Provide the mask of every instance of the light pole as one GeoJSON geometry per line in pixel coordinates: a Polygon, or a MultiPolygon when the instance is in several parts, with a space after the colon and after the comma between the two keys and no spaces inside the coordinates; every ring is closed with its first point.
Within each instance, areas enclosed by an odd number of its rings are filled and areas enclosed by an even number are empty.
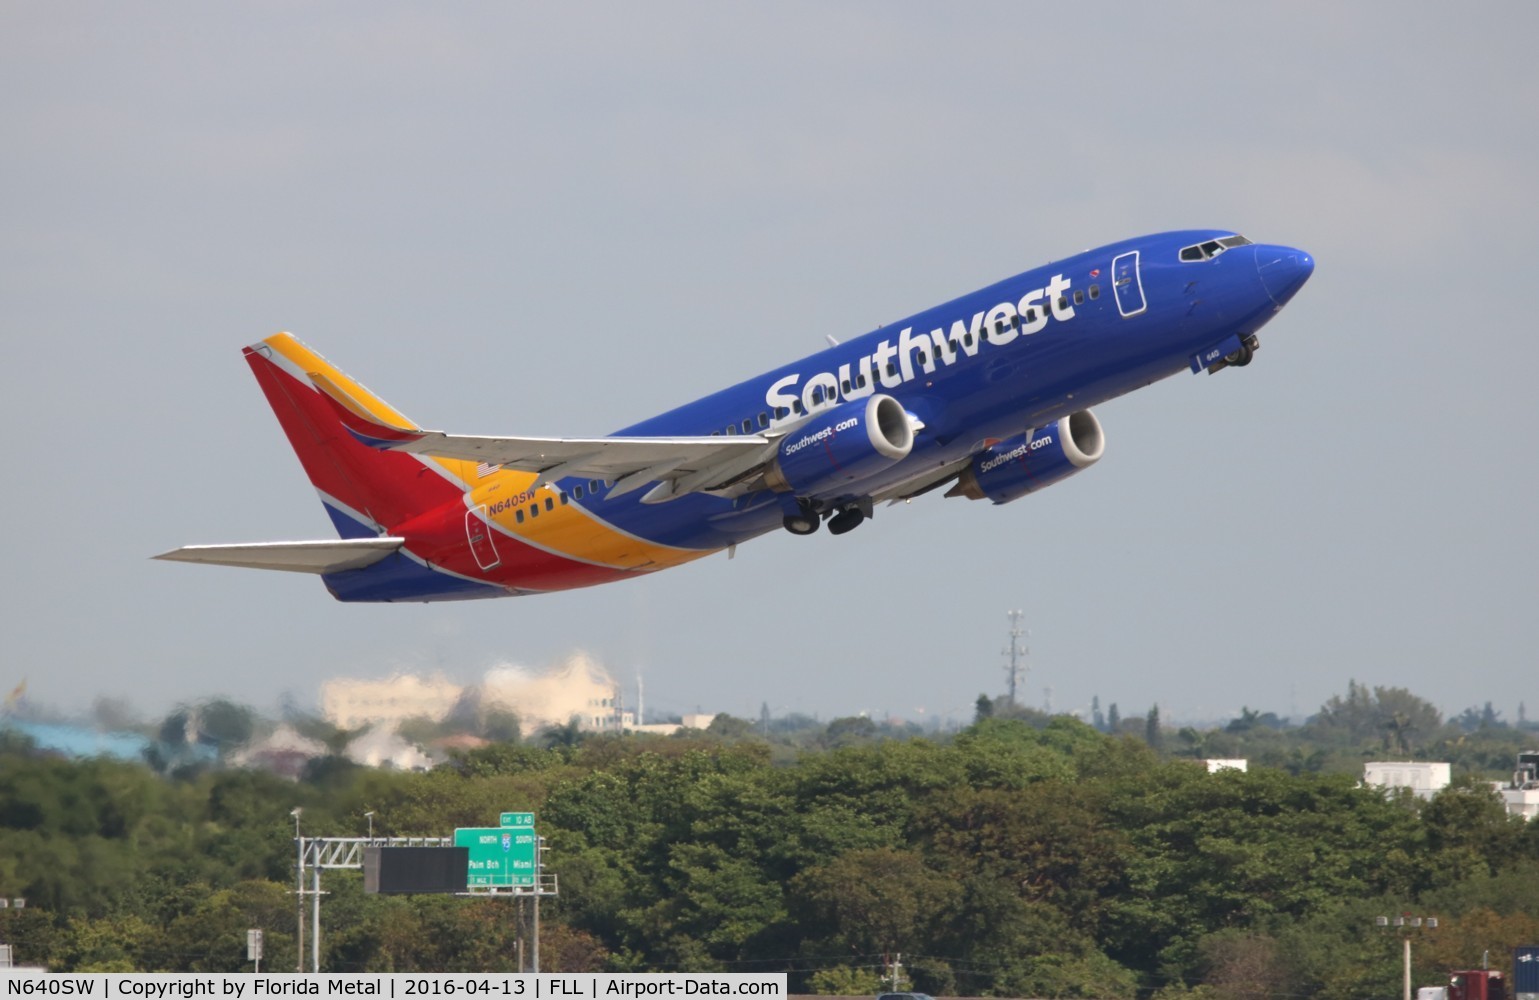
{"type": "Polygon", "coordinates": [[[1434,917],[1423,917],[1402,914],[1392,918],[1381,916],[1374,918],[1377,927],[1395,927],[1400,933],[1403,945],[1403,1000],[1412,1000],[1411,950],[1411,938],[1410,931],[1421,928],[1434,929],[1438,928],[1438,919],[1434,917]]]}
{"type": "Polygon", "coordinates": [[[304,945],[304,909],[303,892],[304,848],[300,833],[300,819],[303,807],[295,807],[290,814],[294,818],[295,828],[296,858],[296,895],[297,917],[296,956],[296,972],[303,973],[304,945]]]}
{"type": "Polygon", "coordinates": [[[375,815],[375,811],[368,811],[364,813],[364,815],[368,822],[368,838],[372,843],[373,837],[373,819],[375,815]]]}

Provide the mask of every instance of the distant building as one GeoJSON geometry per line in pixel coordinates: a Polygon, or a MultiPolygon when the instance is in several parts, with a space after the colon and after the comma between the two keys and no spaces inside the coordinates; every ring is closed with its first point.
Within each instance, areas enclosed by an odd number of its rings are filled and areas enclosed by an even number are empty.
{"type": "Polygon", "coordinates": [[[638,723],[627,727],[629,731],[638,733],[663,736],[670,736],[675,734],[683,728],[680,724],[668,723],[650,723],[646,724],[638,723]]]}
{"type": "MultiPolygon", "coordinates": [[[[671,724],[640,725],[637,712],[623,703],[619,686],[601,664],[579,650],[548,670],[536,671],[517,666],[498,667],[488,671],[479,685],[459,686],[439,676],[426,678],[405,674],[382,680],[336,678],[322,684],[321,699],[323,716],[338,728],[355,729],[369,724],[375,733],[391,734],[403,720],[425,717],[433,721],[470,719],[485,720],[489,713],[506,712],[516,716],[524,736],[574,722],[585,732],[641,732],[670,735],[682,727],[671,724]]],[[[685,715],[684,726],[707,729],[715,715],[685,715]]],[[[413,767],[392,750],[387,754],[397,767],[413,767]]],[[[386,750],[388,743],[382,742],[365,753],[367,757],[386,750]]]]}
{"type": "Polygon", "coordinates": [[[488,672],[479,688],[480,705],[484,709],[500,709],[515,713],[525,734],[541,729],[566,725],[575,718],[580,728],[587,731],[618,731],[635,726],[634,713],[623,710],[619,703],[616,684],[604,668],[584,652],[575,652],[551,670],[536,673],[519,667],[498,668],[488,672]]]}
{"type": "Polygon", "coordinates": [[[1447,762],[1369,762],[1364,765],[1364,784],[1384,789],[1407,788],[1422,799],[1430,799],[1439,791],[1447,787],[1451,781],[1451,765],[1447,762]]]}
{"type": "Polygon", "coordinates": [[[707,713],[686,713],[681,716],[682,727],[703,730],[708,729],[715,718],[715,714],[707,713]]]}
{"type": "Polygon", "coordinates": [[[152,743],[142,735],[120,732],[103,732],[87,727],[63,723],[52,723],[0,718],[0,730],[15,732],[29,738],[39,750],[77,757],[104,756],[122,760],[141,761],[152,743]]]}
{"type": "Polygon", "coordinates": [[[1539,786],[1527,788],[1514,788],[1498,786],[1497,790],[1502,799],[1509,815],[1519,816],[1528,821],[1539,819],[1539,786]]]}
{"type": "Polygon", "coordinates": [[[1496,790],[1503,800],[1509,815],[1520,816],[1529,822],[1539,817],[1539,751],[1526,751],[1518,754],[1516,769],[1510,785],[1495,784],[1496,790]]]}
{"type": "Polygon", "coordinates": [[[327,681],[321,686],[321,704],[323,717],[339,728],[354,729],[366,724],[390,723],[396,724],[407,719],[425,717],[436,722],[444,719],[461,699],[463,688],[438,675],[428,678],[404,674],[384,680],[373,680],[340,678],[327,681]]]}
{"type": "Polygon", "coordinates": [[[279,726],[266,738],[252,743],[234,753],[229,759],[234,766],[261,769],[296,781],[303,773],[307,763],[328,753],[326,745],[318,740],[302,736],[291,726],[284,724],[279,726]]]}
{"type": "Polygon", "coordinates": [[[1205,759],[1204,762],[1210,774],[1223,770],[1237,770],[1243,772],[1248,772],[1248,759],[1205,759]]]}
{"type": "Polygon", "coordinates": [[[348,743],[344,755],[359,764],[370,767],[385,767],[406,771],[424,771],[432,768],[437,760],[416,746],[408,742],[392,729],[372,728],[348,743]]]}

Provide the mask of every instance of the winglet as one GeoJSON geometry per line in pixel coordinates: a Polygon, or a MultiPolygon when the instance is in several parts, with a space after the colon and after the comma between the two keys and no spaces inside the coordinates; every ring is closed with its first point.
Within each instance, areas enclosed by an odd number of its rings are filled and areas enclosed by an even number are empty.
{"type": "Polygon", "coordinates": [[[360,442],[370,447],[383,450],[402,444],[419,441],[426,435],[424,431],[390,422],[372,413],[324,372],[307,372],[309,379],[329,402],[346,430],[360,442]]]}

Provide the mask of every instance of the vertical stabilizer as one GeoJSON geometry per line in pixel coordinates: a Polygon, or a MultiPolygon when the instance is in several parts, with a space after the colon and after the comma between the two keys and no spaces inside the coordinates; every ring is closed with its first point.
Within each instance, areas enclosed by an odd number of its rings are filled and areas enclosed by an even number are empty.
{"type": "Polygon", "coordinates": [[[410,420],[288,333],[279,333],[245,349],[245,356],[312,484],[317,490],[340,535],[346,538],[381,536],[420,513],[457,500],[474,474],[474,463],[417,456],[371,448],[347,428],[331,398],[319,390],[317,380],[345,393],[350,402],[384,426],[412,427],[410,420]]]}

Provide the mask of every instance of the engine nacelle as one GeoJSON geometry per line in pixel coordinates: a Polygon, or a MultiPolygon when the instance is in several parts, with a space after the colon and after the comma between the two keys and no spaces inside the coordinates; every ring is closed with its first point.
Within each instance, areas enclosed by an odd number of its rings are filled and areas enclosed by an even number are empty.
{"type": "Polygon", "coordinates": [[[1090,410],[1077,412],[1031,434],[1021,434],[1000,442],[974,456],[972,463],[960,474],[957,484],[945,495],[991,500],[996,504],[1003,504],[1055,483],[1093,464],[1101,458],[1104,450],[1104,438],[1100,424],[1090,410]]]}
{"type": "Polygon", "coordinates": [[[766,484],[772,489],[805,498],[830,499],[848,491],[849,487],[907,457],[913,447],[913,430],[906,412],[894,397],[878,394],[863,399],[853,400],[818,414],[783,438],[778,454],[765,474],[766,484]]]}

